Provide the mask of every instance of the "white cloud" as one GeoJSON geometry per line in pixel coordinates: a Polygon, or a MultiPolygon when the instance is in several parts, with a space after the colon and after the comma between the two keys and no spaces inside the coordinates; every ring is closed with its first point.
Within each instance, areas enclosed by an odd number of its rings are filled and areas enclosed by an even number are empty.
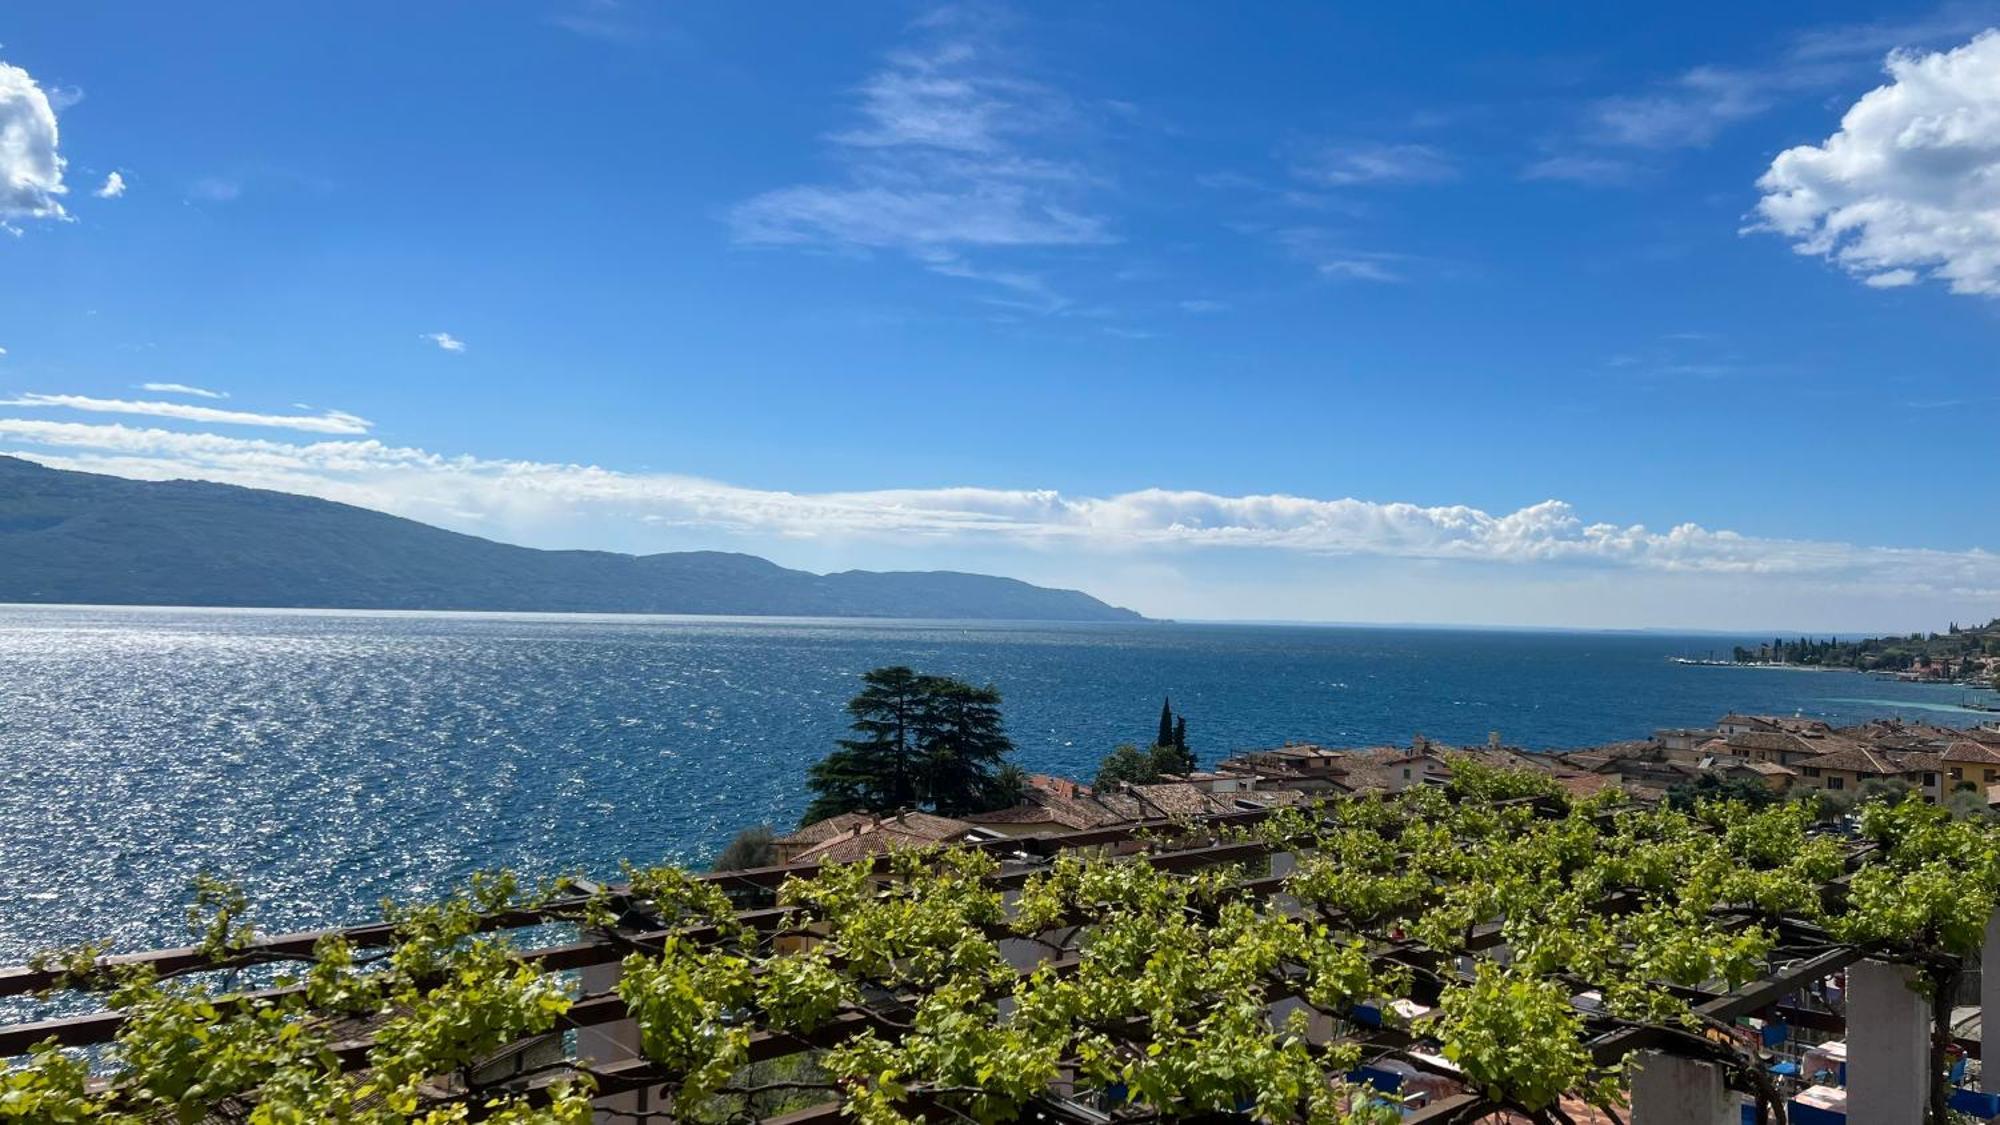
{"type": "Polygon", "coordinates": [[[138,389],[156,393],[178,394],[208,399],[226,399],[230,396],[225,392],[221,392],[185,384],[168,382],[149,382],[138,385],[138,389]]]}
{"type": "Polygon", "coordinates": [[[1628,160],[1580,153],[1559,153],[1533,162],[1523,169],[1521,175],[1523,179],[1561,181],[1592,185],[1616,185],[1630,182],[1640,170],[1628,160]]]}
{"type": "Polygon", "coordinates": [[[476,522],[489,534],[534,541],[555,525],[637,526],[794,540],[864,540],[895,545],[922,542],[1101,552],[1274,551],[1300,557],[1349,557],[1508,566],[1546,572],[1638,572],[1695,579],[1705,576],[1856,588],[1940,591],[1968,598],[2000,598],[2000,556],[1983,550],[1947,551],[1754,537],[1685,523],[1663,530],[1588,521],[1569,504],[1554,499],[1497,515],[1466,504],[1437,506],[1282,495],[1228,496],[1189,490],[1147,489],[1102,497],[1072,496],[1050,489],[941,488],[809,493],[744,488],[685,475],[624,473],[598,467],[449,456],[367,440],[333,440],[304,444],[103,424],[0,417],[0,439],[44,450],[27,454],[44,463],[150,479],[194,478],[307,493],[423,519],[476,522]]]}
{"type": "Polygon", "coordinates": [[[466,349],[466,344],[447,332],[424,333],[421,338],[429,340],[442,350],[455,353],[463,353],[466,349]]]}
{"type": "Polygon", "coordinates": [[[314,415],[276,415],[230,410],[177,402],[119,400],[80,395],[27,393],[11,399],[0,400],[0,406],[63,408],[87,412],[128,414],[171,418],[194,422],[279,428],[330,434],[366,434],[373,426],[368,420],[341,411],[327,411],[314,415]]]}
{"type": "Polygon", "coordinates": [[[651,38],[651,33],[632,14],[621,0],[569,0],[568,6],[549,16],[549,23],[582,37],[624,44],[636,43],[651,38]]]}
{"type": "Polygon", "coordinates": [[[1772,103],[1774,87],[1791,84],[1783,75],[1763,74],[1710,66],[1692,68],[1658,90],[1643,95],[1603,99],[1592,108],[1599,138],[1609,143],[1648,148],[1697,147],[1708,144],[1726,126],[1766,111],[1772,103]]]}
{"type": "Polygon", "coordinates": [[[728,214],[734,240],[743,245],[818,247],[854,252],[899,251],[937,273],[1023,289],[1046,290],[1045,282],[1020,270],[971,264],[971,253],[1082,246],[1112,241],[1106,222],[1087,205],[1096,180],[1074,162],[1043,154],[1042,149],[1060,149],[1076,110],[1055,90],[1007,72],[981,38],[969,36],[897,53],[861,86],[857,123],[828,137],[841,173],[829,181],[788,186],[761,193],[736,205],[728,214]]]}
{"type": "Polygon", "coordinates": [[[191,197],[209,202],[225,203],[234,201],[241,197],[243,189],[241,182],[235,179],[220,177],[205,177],[196,181],[190,188],[191,197]]]}
{"type": "Polygon", "coordinates": [[[1407,280],[1406,268],[1419,260],[1412,256],[1394,252],[1359,250],[1351,247],[1333,231],[1317,227],[1295,227],[1275,231],[1272,236],[1276,242],[1295,258],[1309,265],[1322,277],[1335,280],[1399,283],[1407,280]]]}
{"type": "Polygon", "coordinates": [[[49,98],[27,71],[0,61],[0,223],[16,219],[61,219],[67,216],[60,199],[68,190],[63,181],[65,162],[58,149],[59,133],[56,111],[49,98]]]}
{"type": "Polygon", "coordinates": [[[1930,53],[1898,52],[1888,58],[1889,83],[1872,90],[1846,111],[1838,131],[1821,144],[1795,147],[1779,154],[1759,180],[1758,227],[1787,237],[1799,253],[1826,257],[1877,288],[1908,285],[1923,277],[1943,281],[1955,293],[2000,296],[2000,31],[1988,31],[1956,49],[1930,53]]]}
{"type": "Polygon", "coordinates": [[[121,197],[126,193],[127,185],[121,172],[115,170],[108,174],[102,186],[93,193],[98,198],[109,199],[121,197]]]}
{"type": "Polygon", "coordinates": [[[1451,158],[1434,147],[1417,144],[1340,144],[1318,142],[1293,147],[1291,153],[1292,171],[1301,177],[1326,186],[1346,186],[1371,183],[1406,183],[1443,181],[1457,178],[1458,170],[1451,158]]]}

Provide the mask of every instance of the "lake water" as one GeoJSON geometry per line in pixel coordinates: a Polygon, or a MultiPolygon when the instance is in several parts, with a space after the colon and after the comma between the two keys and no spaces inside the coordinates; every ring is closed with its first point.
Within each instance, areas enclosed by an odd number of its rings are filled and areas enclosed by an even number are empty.
{"type": "Polygon", "coordinates": [[[700,860],[743,824],[796,822],[805,770],[843,732],[843,706],[864,669],[894,662],[998,685],[1023,767],[1084,777],[1115,743],[1150,739],[1164,693],[1188,716],[1190,743],[1206,763],[1231,750],[1299,739],[1334,744],[1405,743],[1413,734],[1476,743],[1496,729],[1511,743],[1549,749],[1643,736],[1656,727],[1704,724],[1731,710],[1809,714],[1846,722],[1891,713],[1971,726],[1961,689],[1893,683],[1852,674],[1675,666],[1666,657],[1728,650],[1734,640],[1650,635],[1211,625],[1073,626],[610,617],[262,612],[0,607],[0,963],[17,963],[33,950],[102,936],[125,946],[178,938],[187,881],[202,869],[244,882],[268,931],[368,918],[381,897],[439,894],[474,868],[615,872],[617,858],[700,860]]]}

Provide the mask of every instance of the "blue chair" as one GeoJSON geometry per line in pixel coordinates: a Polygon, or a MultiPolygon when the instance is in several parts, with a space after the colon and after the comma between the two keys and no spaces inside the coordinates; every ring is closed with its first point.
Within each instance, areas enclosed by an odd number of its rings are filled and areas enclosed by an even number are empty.
{"type": "Polygon", "coordinates": [[[1969,1114],[1983,1122],[2000,1115],[2000,1093],[1992,1093],[1960,1089],[1953,1092],[1948,1099],[1950,1109],[1969,1114]]]}

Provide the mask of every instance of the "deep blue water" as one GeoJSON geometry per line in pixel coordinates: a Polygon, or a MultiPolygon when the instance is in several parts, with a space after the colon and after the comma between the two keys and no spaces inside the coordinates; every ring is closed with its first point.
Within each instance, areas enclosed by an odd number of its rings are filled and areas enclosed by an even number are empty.
{"type": "Polygon", "coordinates": [[[789,827],[803,805],[802,774],[842,731],[842,705],[864,669],[891,662],[997,684],[1023,766],[1085,777],[1114,743],[1149,739],[1165,692],[1188,717],[1191,743],[1207,762],[1232,749],[1303,739],[1340,745],[1406,741],[1414,734],[1471,743],[1498,729],[1510,742],[1545,749],[1642,736],[1658,726],[1707,723],[1730,709],[1855,719],[1894,713],[1971,724],[1958,689],[1898,684],[1850,674],[1672,666],[1666,656],[1728,650],[1731,640],[1644,635],[1205,625],[1071,626],[644,618],[0,608],[0,964],[94,935],[129,945],[178,937],[185,885],[201,869],[244,881],[268,930],[367,918],[380,897],[437,894],[472,869],[507,865],[538,873],[614,871],[618,857],[700,859],[738,827],[763,820],[789,827]]]}

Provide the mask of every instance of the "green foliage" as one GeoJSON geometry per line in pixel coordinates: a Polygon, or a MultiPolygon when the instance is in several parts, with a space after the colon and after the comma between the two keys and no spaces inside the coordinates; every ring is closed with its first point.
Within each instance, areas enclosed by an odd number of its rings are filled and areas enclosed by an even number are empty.
{"type": "Polygon", "coordinates": [[[710,867],[711,871],[733,871],[768,866],[777,863],[772,826],[760,824],[740,830],[721,851],[710,867]]]}
{"type": "Polygon", "coordinates": [[[1446,990],[1440,1004],[1443,1054],[1462,1069],[1470,1081],[1488,1096],[1533,1112],[1554,1105],[1565,1092],[1588,1091],[1601,1102],[1612,1102],[1617,1095],[1610,1077],[1593,1073],[1590,1057],[1582,1042],[1584,1027],[1566,989],[1557,981],[1536,978],[1489,963],[1480,964],[1474,982],[1446,990]]]}
{"type": "Polygon", "coordinates": [[[642,1049],[648,1058],[684,1076],[677,1096],[696,1102],[716,1092],[747,1059],[749,1029],[724,1018],[752,995],[751,966],[745,958],[722,951],[706,950],[673,936],[656,958],[636,953],[624,960],[617,991],[640,1028],[642,1049]]]}
{"type": "Polygon", "coordinates": [[[904,666],[874,668],[863,675],[864,687],[847,705],[855,737],[839,741],[839,748],[811,768],[807,783],[814,796],[804,818],[808,822],[847,812],[887,812],[923,807],[950,816],[1005,806],[1018,797],[1019,776],[1001,772],[1002,762],[1013,746],[1004,733],[998,690],[945,677],[920,674],[904,666]]]}
{"type": "Polygon", "coordinates": [[[254,929],[244,916],[248,908],[248,897],[238,885],[204,874],[196,875],[193,885],[194,900],[186,911],[188,929],[197,937],[196,948],[203,956],[222,960],[240,951],[254,939],[254,929]]]}
{"type": "MultiPolygon", "coordinates": [[[[837,1096],[856,1122],[892,1125],[947,1117],[994,1125],[1025,1119],[1050,1087],[1123,1088],[1131,1103],[1164,1116],[1239,1115],[1262,1121],[1356,1125],[1395,1117],[1341,1080],[1359,1056],[1321,1028],[1402,997],[1437,998],[1436,1013],[1413,1024],[1488,1098],[1533,1114],[1569,1097],[1615,1105],[1616,1074],[1596,1067],[1584,1043],[1608,1021],[1671,1025],[1725,1044],[1676,990],[1729,990],[1765,972],[1780,925],[1812,924],[1879,957],[1946,965],[1978,947],[2000,883],[2000,827],[1908,799],[1860,804],[1861,847],[1823,829],[1811,805],[1703,799],[1681,809],[1517,799],[1550,795],[1503,772],[1470,769],[1457,790],[1333,799],[1269,816],[1251,833],[1199,825],[1153,836],[1137,857],[1068,850],[1015,884],[989,851],[942,847],[824,868],[781,886],[782,926],[749,926],[714,882],[670,866],[625,869],[629,893],[563,904],[564,917],[582,926],[610,925],[610,904],[645,913],[666,928],[625,957],[616,992],[637,1024],[642,1052],[670,1077],[677,1119],[719,1123],[837,1096]],[[1260,866],[1185,867],[1188,848],[1258,841],[1295,859],[1275,896],[1260,866]],[[1410,938],[1449,956],[1418,972],[1408,965],[1410,938]],[[1505,967],[1472,935],[1496,925],[1510,957],[1505,967]],[[1601,994],[1602,1015],[1585,1014],[1570,998],[1586,986],[1601,994]],[[770,1043],[799,1043],[800,1055],[770,1060],[770,1043]],[[1045,949],[1047,960],[1019,968],[1026,947],[1045,949]],[[1476,963],[1469,979],[1452,971],[1459,954],[1476,963]]],[[[81,1058],[45,1045],[0,1075],[0,1122],[191,1122],[248,1109],[252,1125],[443,1125],[480,1116],[514,1125],[579,1125],[589,1119],[589,1084],[575,1081],[542,1106],[465,1084],[500,1048],[556,1030],[577,999],[565,977],[528,960],[494,932],[494,915],[552,899],[501,873],[440,902],[388,909],[395,941],[378,957],[329,936],[281,991],[252,994],[218,991],[213,975],[162,980],[143,970],[106,971],[101,949],[85,948],[44,960],[69,986],[103,991],[126,1020],[94,1085],[81,1058]],[[376,1030],[366,1069],[347,1073],[335,1048],[360,1019],[376,1030]]],[[[238,966],[257,957],[241,892],[211,882],[197,888],[196,928],[215,964],[238,966]]]]}
{"type": "Polygon", "coordinates": [[[1092,788],[1100,792],[1114,792],[1121,783],[1144,784],[1155,782],[1159,777],[1159,769],[1152,755],[1131,744],[1121,744],[1102,760],[1092,788]]]}
{"type": "Polygon", "coordinates": [[[1459,798],[1484,801],[1536,797],[1566,802],[1567,792],[1547,773],[1530,770],[1512,769],[1490,765],[1471,755],[1456,754],[1449,757],[1451,775],[1447,789],[1459,798]]]}
{"type": "Polygon", "coordinates": [[[1703,801],[1731,801],[1755,808],[1759,808],[1784,801],[1783,796],[1756,779],[1743,777],[1725,779],[1712,772],[1703,771],[1695,780],[1676,783],[1666,791],[1665,801],[1669,807],[1690,812],[1703,801]]]}

